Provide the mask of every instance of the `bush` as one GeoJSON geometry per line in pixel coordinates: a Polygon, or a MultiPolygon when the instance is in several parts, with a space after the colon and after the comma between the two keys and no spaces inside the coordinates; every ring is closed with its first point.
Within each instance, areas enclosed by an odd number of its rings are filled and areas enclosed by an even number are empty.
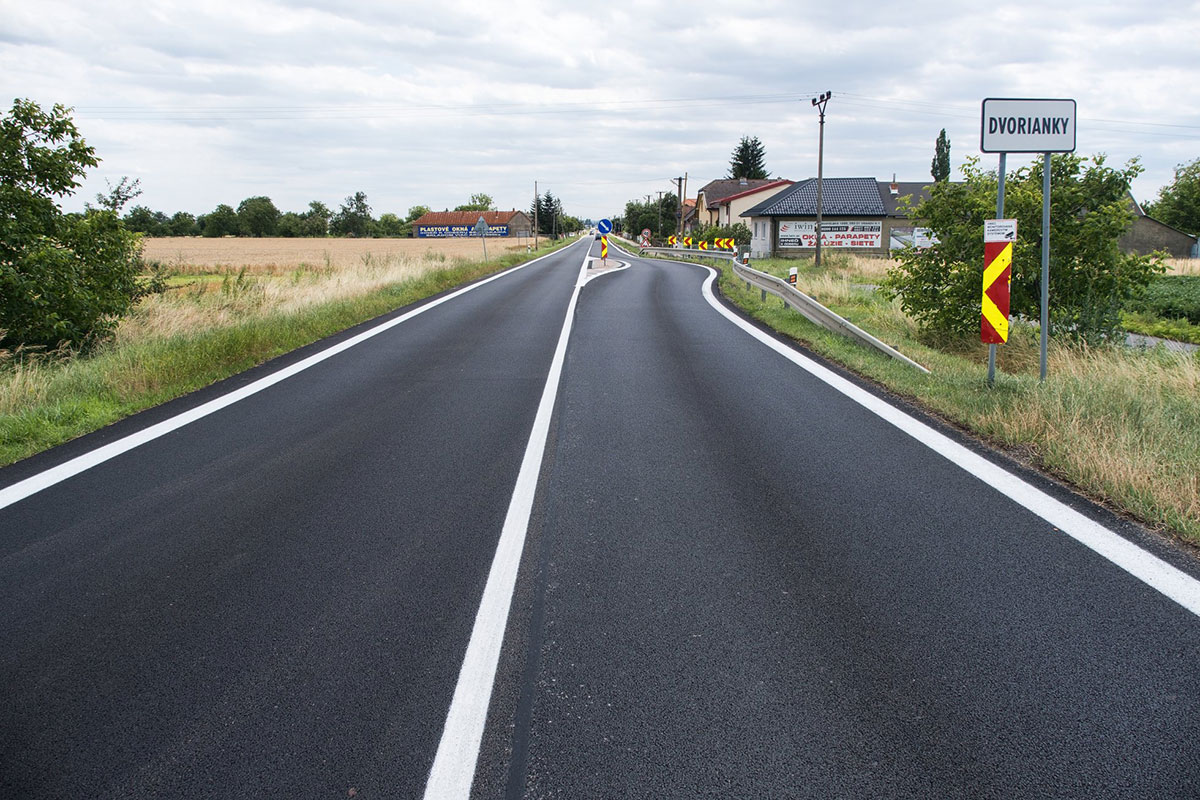
{"type": "MultiPolygon", "coordinates": [[[[1090,164],[1072,153],[1051,157],[1050,332],[1089,342],[1101,341],[1117,332],[1122,308],[1164,268],[1155,257],[1120,254],[1116,241],[1133,220],[1127,187],[1141,169],[1133,160],[1121,171],[1104,166],[1104,156],[1095,156],[1090,164]]],[[[936,234],[940,243],[922,250],[907,249],[897,254],[898,267],[890,271],[883,288],[929,333],[964,335],[979,332],[983,263],[983,221],[995,215],[997,174],[980,170],[978,158],[970,158],[963,167],[964,183],[936,182],[928,199],[909,211],[913,220],[923,220],[936,234]]],[[[1040,317],[1042,166],[1041,160],[1007,175],[1005,217],[1018,219],[1018,238],[1014,247],[1011,289],[1011,314],[1032,319],[1040,317]]]]}
{"type": "Polygon", "coordinates": [[[29,100],[17,100],[8,114],[0,121],[0,347],[85,348],[106,337],[143,291],[138,279],[141,268],[140,237],[126,229],[118,215],[120,208],[91,208],[84,214],[64,215],[55,200],[73,192],[87,168],[98,164],[94,151],[80,136],[65,107],[57,105],[48,113],[29,100]]]}
{"type": "Polygon", "coordinates": [[[1127,304],[1128,310],[1146,315],[1151,315],[1166,319],[1185,319],[1194,325],[1200,325],[1200,275],[1164,275],[1154,279],[1145,290],[1127,304]]]}
{"type": "Polygon", "coordinates": [[[738,222],[730,226],[711,226],[694,230],[690,235],[695,242],[704,241],[710,242],[718,238],[733,238],[739,250],[747,248],[750,244],[752,235],[748,227],[743,223],[738,222]]]}

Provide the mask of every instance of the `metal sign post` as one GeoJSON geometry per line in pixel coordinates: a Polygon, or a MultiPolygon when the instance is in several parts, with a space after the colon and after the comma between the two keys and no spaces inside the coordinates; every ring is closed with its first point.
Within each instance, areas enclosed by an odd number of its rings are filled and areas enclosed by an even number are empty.
{"type": "Polygon", "coordinates": [[[489,227],[483,216],[481,214],[474,228],[476,234],[480,236],[483,243],[483,249],[485,264],[488,259],[486,249],[486,240],[489,227]]]}
{"type": "MultiPolygon", "coordinates": [[[[1049,284],[1050,198],[1051,191],[1050,170],[1052,153],[1073,152],[1076,148],[1076,100],[1068,99],[988,98],[983,100],[981,110],[981,152],[1000,154],[1000,161],[997,217],[1002,217],[1003,209],[1005,158],[1007,153],[1041,153],[1043,157],[1043,191],[1041,265],[1040,350],[1040,380],[1044,381],[1048,373],[1047,365],[1049,284]]],[[[994,346],[989,351],[989,385],[994,367],[994,346]]]]}

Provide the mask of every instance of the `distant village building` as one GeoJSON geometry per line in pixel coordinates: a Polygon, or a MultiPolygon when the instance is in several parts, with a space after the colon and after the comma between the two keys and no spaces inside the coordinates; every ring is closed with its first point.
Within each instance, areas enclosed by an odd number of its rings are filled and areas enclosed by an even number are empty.
{"type": "Polygon", "coordinates": [[[1165,252],[1174,258],[1200,257],[1196,236],[1186,233],[1146,215],[1140,205],[1130,197],[1135,215],[1130,229],[1117,240],[1121,252],[1145,255],[1158,251],[1165,252]]]}
{"type": "Polygon", "coordinates": [[[793,185],[793,180],[779,179],[766,182],[756,186],[740,185],[741,190],[712,201],[706,208],[715,219],[714,224],[723,227],[728,227],[738,223],[746,224],[740,214],[761,202],[776,195],[787,187],[793,185]]]}
{"type": "MultiPolygon", "coordinates": [[[[908,217],[906,199],[914,207],[929,196],[931,182],[890,182],[867,178],[824,178],[822,189],[822,226],[825,231],[822,247],[844,249],[861,254],[887,256],[893,250],[919,243],[924,227],[908,217]]],[[[752,230],[751,252],[754,257],[795,257],[811,255],[815,249],[816,203],[817,180],[812,178],[784,188],[739,214],[752,230]]],[[[1130,197],[1134,218],[1129,230],[1118,240],[1121,252],[1145,254],[1157,251],[1179,258],[1200,257],[1200,248],[1196,237],[1153,219],[1130,197]]]]}
{"type": "Polygon", "coordinates": [[[474,229],[481,216],[488,225],[487,237],[523,238],[532,236],[532,223],[530,217],[522,211],[512,210],[510,211],[455,211],[429,212],[412,223],[413,236],[419,238],[443,238],[477,236],[474,229]]]}
{"type": "MultiPolygon", "coordinates": [[[[888,182],[865,178],[825,178],[822,182],[822,247],[843,249],[862,254],[886,256],[895,245],[912,239],[915,224],[902,210],[901,199],[909,195],[914,205],[928,195],[929,184],[913,182],[888,182]]],[[[794,257],[812,254],[816,245],[817,180],[813,178],[794,184],[739,214],[748,223],[752,234],[751,253],[756,256],[794,257]]]]}
{"type": "Polygon", "coordinates": [[[736,178],[711,181],[698,190],[696,200],[696,210],[698,223],[702,226],[720,225],[719,216],[721,202],[730,196],[743,193],[749,190],[757,189],[779,181],[771,179],[756,179],[736,178]]]}

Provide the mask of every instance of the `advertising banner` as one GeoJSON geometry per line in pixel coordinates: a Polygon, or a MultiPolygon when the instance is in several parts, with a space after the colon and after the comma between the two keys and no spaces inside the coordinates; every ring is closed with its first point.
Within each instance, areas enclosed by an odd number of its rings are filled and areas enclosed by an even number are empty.
{"type": "MultiPolygon", "coordinates": [[[[880,248],[882,240],[882,221],[840,221],[834,222],[822,221],[822,248],[832,247],[839,248],[880,248]]],[[[816,222],[779,222],[779,248],[816,248],[816,222]]]]}
{"type": "MultiPolygon", "coordinates": [[[[478,237],[473,225],[422,225],[417,227],[417,238],[425,238],[478,237]]],[[[485,235],[489,237],[508,237],[508,225],[496,225],[489,227],[485,235]]]]}

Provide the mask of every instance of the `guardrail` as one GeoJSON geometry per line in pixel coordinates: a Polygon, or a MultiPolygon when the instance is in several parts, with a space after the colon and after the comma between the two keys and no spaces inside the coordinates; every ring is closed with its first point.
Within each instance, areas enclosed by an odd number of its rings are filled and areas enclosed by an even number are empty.
{"type": "Polygon", "coordinates": [[[708,257],[732,262],[734,272],[749,286],[756,285],[764,294],[769,293],[778,297],[812,322],[830,331],[844,335],[909,365],[928,375],[931,371],[824,306],[812,298],[798,291],[781,278],[753,269],[740,263],[736,253],[723,251],[706,251],[693,249],[664,247],[639,248],[641,253],[671,256],[708,257]]]}
{"type": "Polygon", "coordinates": [[[729,260],[735,260],[737,256],[735,252],[716,250],[702,250],[690,248],[656,247],[648,247],[644,248],[639,248],[641,253],[650,253],[662,255],[666,255],[696,257],[705,257],[729,260]]]}
{"type": "Polygon", "coordinates": [[[812,298],[798,291],[781,278],[745,266],[734,260],[733,267],[735,274],[747,283],[747,289],[754,285],[765,293],[770,293],[778,297],[812,322],[831,331],[839,333],[876,349],[929,375],[930,370],[919,364],[824,306],[812,298]]]}

